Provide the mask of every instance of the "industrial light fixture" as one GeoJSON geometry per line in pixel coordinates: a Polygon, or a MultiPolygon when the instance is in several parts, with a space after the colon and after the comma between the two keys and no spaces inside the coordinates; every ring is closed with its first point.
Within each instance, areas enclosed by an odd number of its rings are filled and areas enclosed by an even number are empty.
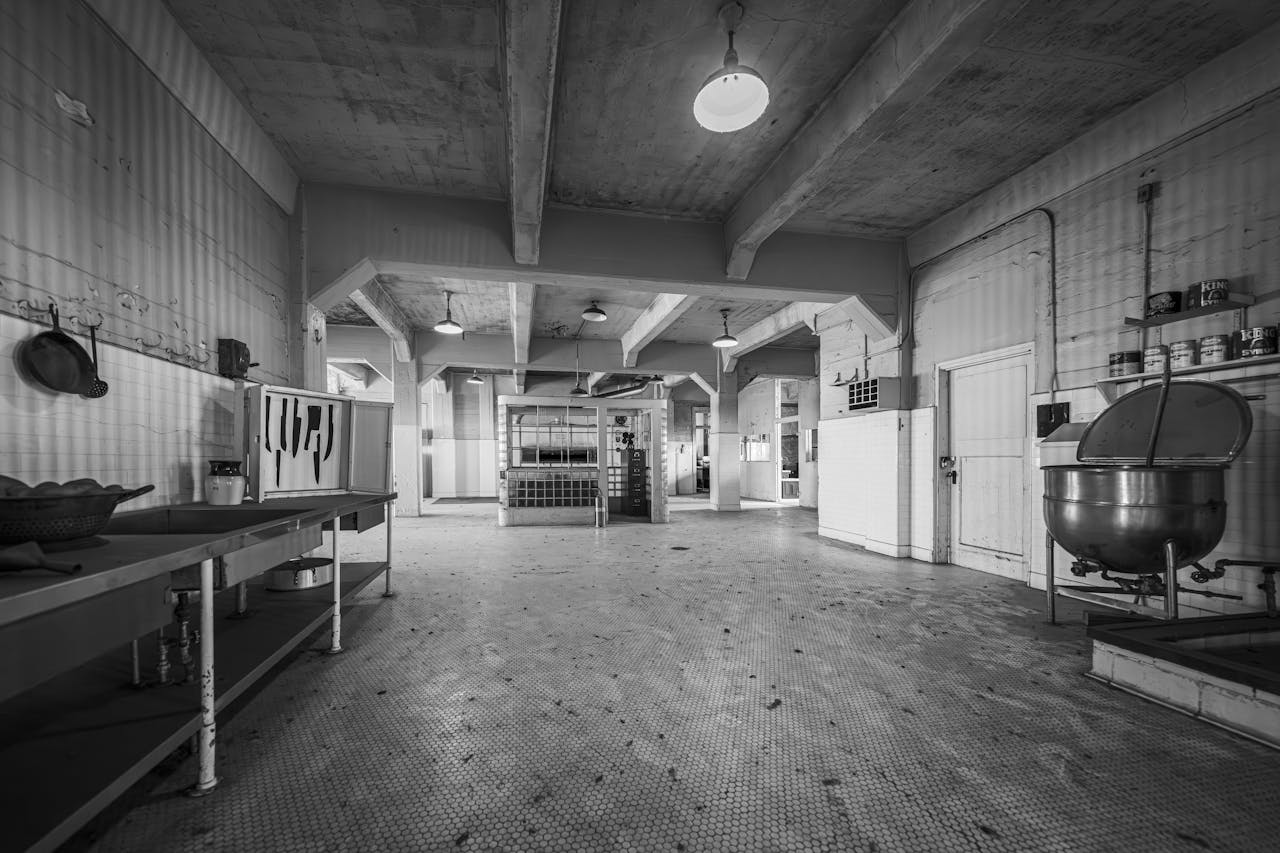
{"type": "Polygon", "coordinates": [[[715,339],[712,343],[713,346],[720,348],[725,348],[737,346],[739,342],[738,339],[730,334],[727,327],[727,317],[729,313],[729,309],[722,309],[720,312],[722,316],[723,328],[723,334],[715,339]]]}
{"type": "Polygon", "coordinates": [[[569,396],[576,397],[583,397],[590,396],[588,391],[581,386],[580,378],[579,359],[579,352],[580,344],[575,340],[575,386],[569,391],[569,396]]]}
{"type": "Polygon", "coordinates": [[[473,374],[465,380],[469,384],[475,384],[479,385],[484,384],[484,380],[478,376],[477,370],[473,367],[473,374]]]}
{"type": "Polygon", "coordinates": [[[744,9],[741,3],[732,0],[722,6],[718,14],[728,34],[728,49],[725,55],[723,67],[708,77],[695,98],[693,108],[695,118],[701,126],[714,132],[732,132],[749,126],[762,115],[769,103],[768,87],[758,72],[748,66],[740,65],[734,45],[734,34],[744,15],[744,9]]]}
{"type": "Polygon", "coordinates": [[[446,318],[435,324],[434,330],[438,333],[453,335],[462,334],[464,330],[461,325],[453,321],[451,314],[451,291],[445,291],[446,297],[446,318]]]}
{"type": "Polygon", "coordinates": [[[598,307],[596,300],[592,300],[590,307],[582,312],[581,318],[589,322],[602,322],[607,320],[608,316],[606,312],[598,307]]]}

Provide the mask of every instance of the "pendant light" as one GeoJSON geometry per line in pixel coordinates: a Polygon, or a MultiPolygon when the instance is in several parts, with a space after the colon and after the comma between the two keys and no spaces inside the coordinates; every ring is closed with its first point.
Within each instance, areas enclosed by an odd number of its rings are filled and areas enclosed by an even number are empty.
{"type": "Polygon", "coordinates": [[[453,321],[451,314],[451,292],[446,290],[446,318],[434,325],[434,331],[438,333],[453,335],[462,334],[464,330],[461,325],[453,321]]]}
{"type": "Polygon", "coordinates": [[[473,367],[473,374],[465,380],[469,384],[475,384],[480,385],[484,384],[484,380],[478,376],[477,370],[473,367]]]}
{"type": "Polygon", "coordinates": [[[580,381],[579,356],[579,343],[575,341],[575,386],[569,391],[569,396],[576,397],[583,397],[590,396],[588,391],[583,388],[580,381]]]}
{"type": "Polygon", "coordinates": [[[598,307],[596,300],[592,300],[590,307],[582,312],[581,318],[589,322],[602,322],[608,319],[607,313],[598,307]]]}
{"type": "Polygon", "coordinates": [[[734,34],[744,15],[744,9],[741,3],[732,0],[720,8],[718,15],[728,33],[728,47],[722,67],[707,78],[694,100],[693,109],[695,118],[702,127],[713,132],[732,132],[749,126],[762,115],[769,103],[768,87],[758,72],[748,66],[740,65],[734,45],[734,34]]]}
{"type": "Polygon", "coordinates": [[[738,339],[730,334],[727,327],[727,317],[729,313],[729,309],[722,309],[720,312],[722,316],[723,330],[723,334],[715,339],[712,343],[713,346],[719,348],[725,348],[737,346],[739,342],[738,339]]]}

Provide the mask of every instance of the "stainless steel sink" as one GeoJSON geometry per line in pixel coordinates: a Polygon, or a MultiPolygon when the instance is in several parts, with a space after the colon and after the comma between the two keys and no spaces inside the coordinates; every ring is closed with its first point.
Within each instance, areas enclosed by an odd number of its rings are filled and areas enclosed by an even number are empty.
{"type": "Polygon", "coordinates": [[[306,509],[232,508],[172,507],[125,513],[113,516],[101,531],[100,535],[192,535],[229,532],[256,526],[305,513],[306,509]]]}

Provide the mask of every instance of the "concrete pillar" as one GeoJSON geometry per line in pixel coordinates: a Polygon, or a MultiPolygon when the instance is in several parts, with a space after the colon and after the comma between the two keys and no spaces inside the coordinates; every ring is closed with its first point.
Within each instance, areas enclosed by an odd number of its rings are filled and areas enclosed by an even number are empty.
{"type": "Polygon", "coordinates": [[[740,439],[738,421],[738,388],[736,372],[719,372],[716,392],[711,394],[710,429],[709,438],[711,462],[710,500],[712,509],[720,511],[737,511],[741,510],[740,487],[740,439]]]}
{"type": "Polygon", "coordinates": [[[398,497],[395,503],[395,511],[398,516],[421,516],[423,487],[422,476],[422,428],[420,416],[419,365],[416,360],[411,362],[394,362],[393,460],[394,482],[398,497]]]}

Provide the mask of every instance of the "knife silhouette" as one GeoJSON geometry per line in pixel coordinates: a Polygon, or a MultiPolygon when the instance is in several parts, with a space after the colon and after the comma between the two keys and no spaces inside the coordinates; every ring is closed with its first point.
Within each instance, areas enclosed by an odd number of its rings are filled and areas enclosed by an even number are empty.
{"type": "Polygon", "coordinates": [[[282,468],[281,458],[282,452],[278,448],[275,452],[276,472],[276,485],[279,489],[281,482],[281,466],[282,468]]]}
{"type": "Polygon", "coordinates": [[[299,444],[301,435],[302,420],[298,413],[299,402],[296,396],[293,400],[293,419],[292,446],[291,453],[295,459],[300,448],[299,444]]]}
{"type": "Polygon", "coordinates": [[[265,433],[265,448],[269,453],[272,450],[270,434],[270,423],[272,400],[271,395],[266,395],[265,400],[266,412],[264,420],[267,426],[265,433]]]}
{"type": "Polygon", "coordinates": [[[321,427],[321,406],[317,405],[307,405],[307,411],[306,436],[304,442],[303,449],[309,449],[311,437],[313,432],[317,433],[316,438],[318,451],[321,439],[318,434],[321,427]]]}
{"type": "Polygon", "coordinates": [[[288,401],[282,397],[281,406],[280,431],[280,446],[283,451],[288,451],[287,432],[287,417],[288,401]]]}
{"type": "Polygon", "coordinates": [[[332,403],[328,405],[328,433],[326,441],[326,445],[323,458],[327,460],[331,453],[333,445],[334,433],[334,407],[332,403]]]}
{"type": "Polygon", "coordinates": [[[319,438],[317,436],[317,444],[313,454],[315,479],[318,486],[320,480],[321,452],[319,438]]]}

